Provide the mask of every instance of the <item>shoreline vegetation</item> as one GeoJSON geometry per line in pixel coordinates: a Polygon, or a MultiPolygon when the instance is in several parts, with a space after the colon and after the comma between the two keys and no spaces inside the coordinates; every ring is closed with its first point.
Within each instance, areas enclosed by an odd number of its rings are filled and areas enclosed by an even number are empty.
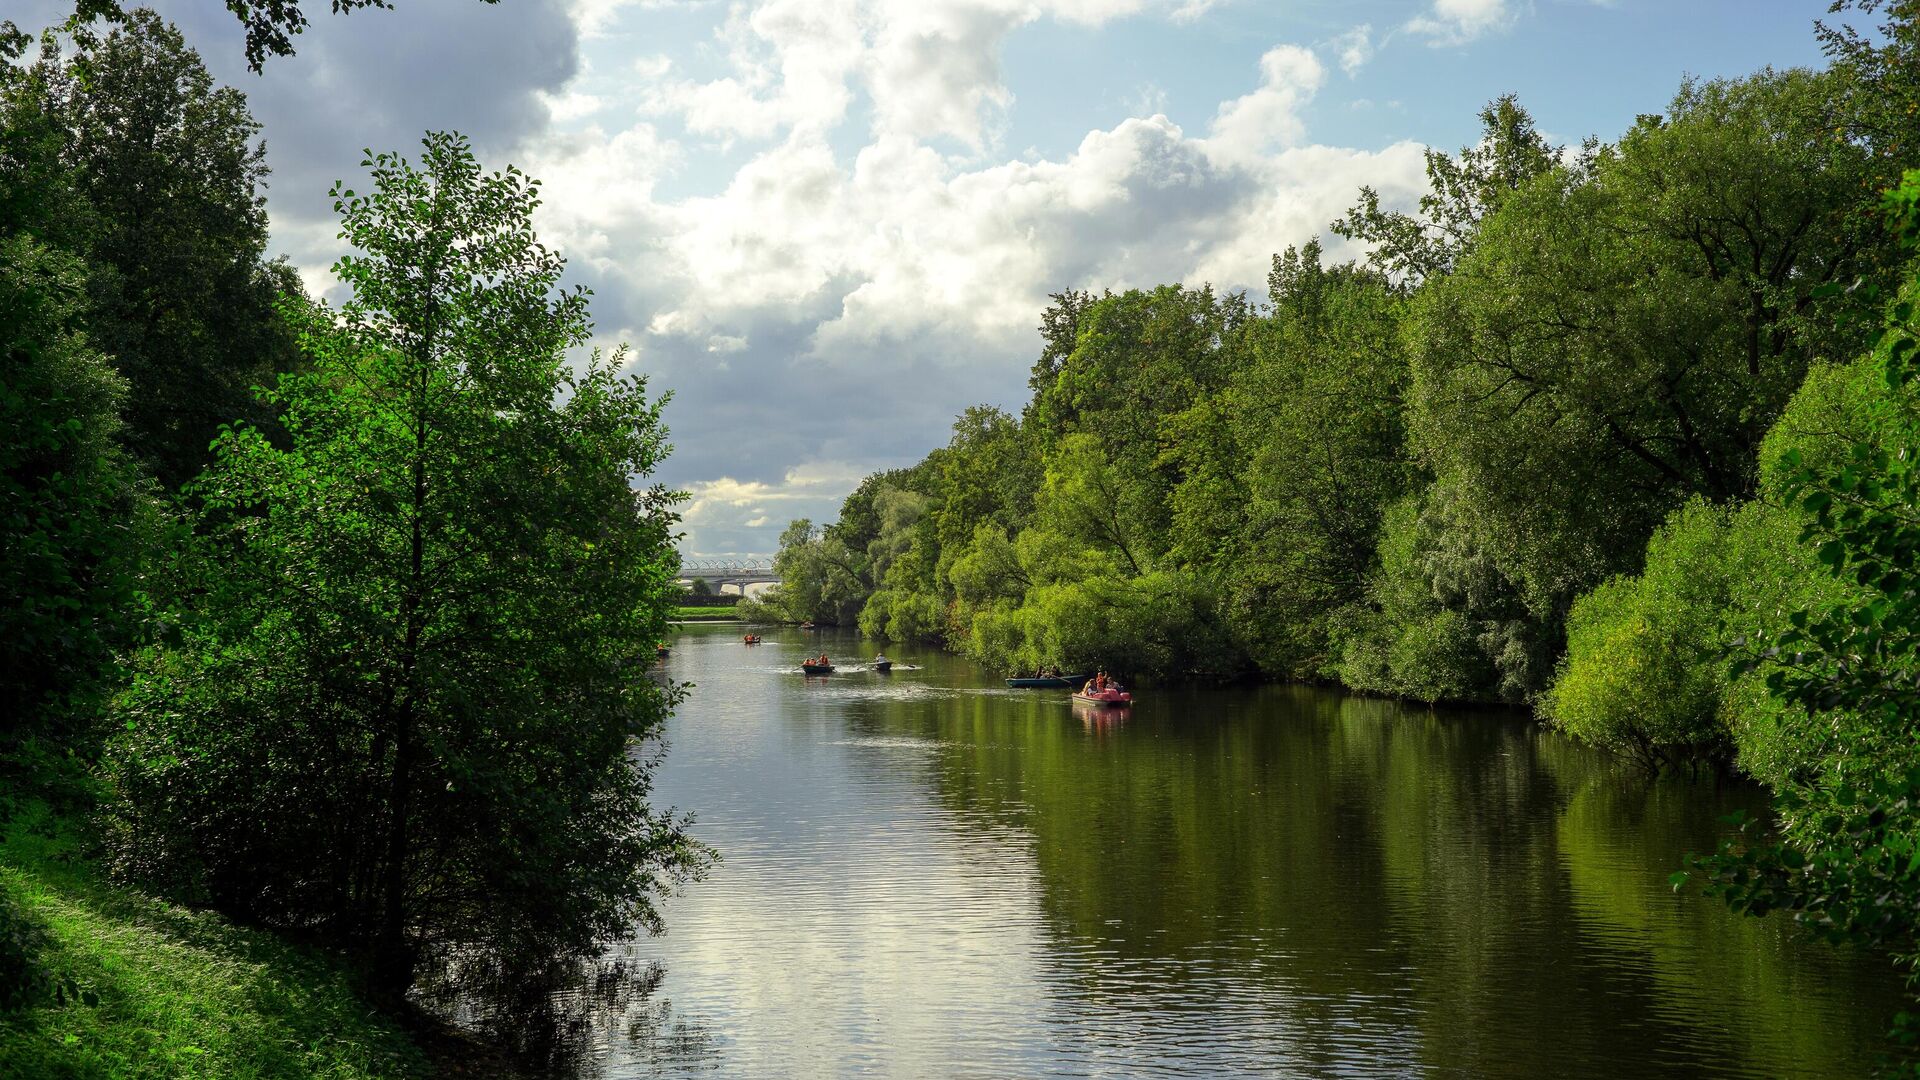
{"type": "MultiPolygon", "coordinates": [[[[1756,915],[1783,910],[1829,940],[1885,949],[1910,976],[1920,961],[1920,761],[1910,732],[1920,701],[1920,389],[1916,389],[1920,244],[1920,2],[1835,4],[1884,18],[1874,34],[1818,23],[1829,66],[1682,82],[1670,105],[1610,142],[1552,145],[1511,95],[1483,109],[1481,140],[1455,154],[1427,151],[1428,192],[1412,212],[1388,209],[1370,187],[1329,230],[1359,254],[1333,263],[1318,238],[1273,256],[1266,301],[1201,285],[1053,294],[1023,410],[971,407],[921,463],[867,476],[826,526],[798,519],[780,535],[776,589],[740,606],[747,619],[853,627],[878,640],[939,645],[1003,672],[1104,668],[1132,681],[1234,678],[1312,682],[1415,701],[1507,704],[1647,769],[1733,768],[1777,794],[1777,828],[1753,825],[1673,878],[1756,915]]],[[[1904,1074],[1919,1075],[1920,1021],[1901,1018],[1894,1035],[1904,1074]]]]}

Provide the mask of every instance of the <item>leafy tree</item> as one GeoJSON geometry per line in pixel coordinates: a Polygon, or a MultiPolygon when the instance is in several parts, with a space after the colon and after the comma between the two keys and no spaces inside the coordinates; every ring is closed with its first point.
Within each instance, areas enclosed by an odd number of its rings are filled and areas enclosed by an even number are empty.
{"type": "Polygon", "coordinates": [[[1352,266],[1324,267],[1317,242],[1276,255],[1269,281],[1274,314],[1248,328],[1249,357],[1226,391],[1193,412],[1179,453],[1212,458],[1210,466],[1188,461],[1174,499],[1176,549],[1187,566],[1217,565],[1231,620],[1265,671],[1316,678],[1332,673],[1330,632],[1335,613],[1363,600],[1386,507],[1410,490],[1418,479],[1406,446],[1407,363],[1399,332],[1404,301],[1380,274],[1352,266]]]}
{"type": "MultiPolygon", "coordinates": [[[[250,68],[256,72],[261,70],[268,56],[286,57],[293,54],[293,39],[305,31],[309,24],[305,11],[307,0],[225,0],[226,6],[245,28],[245,52],[250,68]]],[[[81,25],[104,19],[116,23],[129,17],[120,0],[75,0],[74,25],[81,25]]],[[[392,9],[392,0],[327,0],[333,13],[340,14],[366,8],[392,9]]],[[[495,3],[499,0],[480,0],[484,3],[495,3]]]]}
{"type": "Polygon", "coordinates": [[[1650,543],[1644,572],[1612,579],[1576,601],[1570,617],[1568,652],[1541,712],[1563,730],[1581,740],[1623,752],[1652,770],[1666,764],[1726,761],[1738,751],[1748,772],[1780,780],[1768,730],[1780,722],[1751,675],[1730,679],[1723,659],[1727,642],[1738,633],[1777,629],[1778,612],[1843,599],[1846,591],[1818,573],[1809,551],[1798,543],[1798,516],[1778,503],[1756,500],[1731,511],[1695,501],[1676,513],[1650,543]]]}
{"type": "Polygon", "coordinates": [[[1547,142],[1514,94],[1504,94],[1481,110],[1482,138],[1478,144],[1462,149],[1457,158],[1430,148],[1423,152],[1430,191],[1419,200],[1418,215],[1382,209],[1376,189],[1362,187],[1360,203],[1330,227],[1336,235],[1371,244],[1369,260],[1376,269],[1412,286],[1447,273],[1471,247],[1481,221],[1503,203],[1507,197],[1553,168],[1562,151],[1547,142]]]}
{"type": "Polygon", "coordinates": [[[765,611],[789,622],[814,621],[835,625],[853,625],[872,587],[866,573],[866,553],[851,550],[840,536],[819,531],[807,518],[793,521],[781,535],[773,569],[781,582],[744,610],[744,617],[753,618],[765,611]]]}
{"type": "Polygon", "coordinates": [[[313,370],[283,377],[268,399],[284,411],[284,443],[241,425],[222,435],[212,467],[192,486],[201,536],[179,565],[175,639],[147,651],[115,717],[126,729],[112,747],[113,844],[121,871],[252,920],[372,948],[388,987],[404,987],[420,958],[579,955],[636,925],[659,926],[651,897],[703,863],[679,820],[646,804],[654,754],[635,749],[658,734],[675,693],[645,676],[674,594],[673,492],[631,487],[666,454],[665,431],[641,380],[617,375],[625,354],[569,362],[589,334],[584,291],[558,291],[564,260],[538,242],[530,225],[539,187],[516,170],[485,174],[461,137],[429,134],[420,166],[392,153],[371,157],[372,190],[333,189],[350,253],[333,267],[353,296],[338,309],[289,305],[313,370]]]}
{"type": "MultiPolygon", "coordinates": [[[[1761,636],[1733,667],[1735,676],[1763,671],[1770,692],[1824,733],[1813,765],[1778,801],[1786,842],[1767,842],[1749,834],[1694,865],[1703,872],[1708,892],[1753,915],[1783,909],[1830,940],[1887,949],[1913,980],[1920,975],[1920,771],[1914,765],[1912,719],[1920,708],[1920,417],[1910,393],[1920,373],[1920,278],[1910,265],[1906,282],[1888,306],[1875,356],[1892,391],[1898,435],[1886,441],[1857,441],[1846,462],[1817,466],[1790,452],[1782,463],[1792,504],[1808,517],[1802,536],[1829,575],[1859,590],[1831,606],[1802,608],[1790,615],[1790,626],[1761,636]]],[[[1920,249],[1920,169],[1885,199],[1908,250],[1920,249]]],[[[1920,1075],[1920,1017],[1903,1013],[1894,1026],[1905,1075],[1920,1075]]]]}
{"type": "MultiPolygon", "coordinates": [[[[1243,295],[1216,296],[1210,286],[1194,289],[1163,285],[1149,293],[1135,290],[1089,303],[1076,315],[1077,341],[1050,385],[1036,395],[1028,421],[1033,435],[1052,446],[1071,433],[1094,437],[1132,501],[1144,534],[1166,536],[1170,495],[1179,482],[1177,458],[1165,455],[1172,445],[1171,432],[1162,429],[1163,422],[1224,387],[1229,373],[1241,362],[1242,328],[1254,315],[1243,295]]],[[[1058,345],[1050,339],[1039,367],[1044,368],[1058,345]]]]}
{"type": "Polygon", "coordinates": [[[1869,148],[1875,162],[1874,191],[1898,185],[1902,171],[1910,166],[1920,142],[1920,0],[1833,0],[1830,12],[1856,11],[1868,15],[1885,11],[1875,33],[1865,33],[1845,23],[1816,23],[1816,34],[1840,81],[1838,103],[1841,119],[1840,134],[1869,148]]]}
{"type": "MultiPolygon", "coordinates": [[[[1596,152],[1582,165],[1553,169],[1513,192],[1480,225],[1472,250],[1449,275],[1424,286],[1414,304],[1415,436],[1422,455],[1463,497],[1475,544],[1491,554],[1545,640],[1554,641],[1571,600],[1615,572],[1631,571],[1651,531],[1689,495],[1725,502],[1754,492],[1754,451],[1815,357],[1853,348],[1836,315],[1843,300],[1816,292],[1820,283],[1850,279],[1870,238],[1857,221],[1857,202],[1866,162],[1860,148],[1831,138],[1830,79],[1798,71],[1683,87],[1667,117],[1644,117],[1616,148],[1596,152]]],[[[1504,672],[1524,696],[1544,685],[1504,672]]]]}
{"type": "Polygon", "coordinates": [[[27,739],[48,738],[50,750],[85,749],[97,736],[90,718],[107,689],[113,654],[130,641],[138,625],[138,577],[147,537],[135,468],[114,443],[125,386],[84,334],[84,272],[75,259],[18,234],[0,238],[0,529],[7,539],[0,547],[0,707],[10,719],[0,743],[0,761],[17,760],[27,739]]]}
{"type": "Polygon", "coordinates": [[[126,437],[130,447],[169,489],[198,473],[221,424],[244,418],[258,425],[271,419],[250,392],[298,362],[291,333],[274,308],[280,295],[300,292],[299,279],[286,264],[264,262],[267,223],[261,191],[267,172],[256,123],[237,89],[218,87],[177,30],[146,10],[136,10],[104,40],[86,40],[63,64],[44,56],[36,80],[47,90],[42,106],[65,135],[60,161],[86,213],[77,249],[88,259],[92,336],[127,378],[126,437]]]}

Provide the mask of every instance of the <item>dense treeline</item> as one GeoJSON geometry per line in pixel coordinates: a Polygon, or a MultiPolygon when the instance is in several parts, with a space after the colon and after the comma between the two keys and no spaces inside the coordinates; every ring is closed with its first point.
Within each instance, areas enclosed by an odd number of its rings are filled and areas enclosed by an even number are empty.
{"type": "MultiPolygon", "coordinates": [[[[421,159],[371,155],[367,185],[331,192],[350,253],[333,266],[344,300],[309,300],[288,264],[268,259],[264,152],[242,94],[216,84],[175,28],[144,9],[41,40],[0,24],[0,654],[0,828],[84,836],[113,879],[351,953],[393,1003],[429,962],[482,980],[523,981],[545,964],[593,956],[605,940],[658,924],[651,900],[708,857],[647,800],[657,734],[678,692],[647,673],[675,595],[674,492],[633,488],[668,451],[658,405],[620,354],[569,359],[590,338],[586,292],[561,288],[564,260],[533,235],[539,184],[515,170],[486,173],[458,135],[428,135],[421,159]]],[[[60,979],[36,971],[14,898],[0,893],[0,1007],[48,1008],[60,979]]]]}
{"type": "Polygon", "coordinates": [[[1615,143],[1552,147],[1510,96],[1482,112],[1483,139],[1457,156],[1428,152],[1429,193],[1411,213],[1385,209],[1371,190],[1332,230],[1365,244],[1365,260],[1330,265],[1319,241],[1274,256],[1265,304],[1204,287],[1058,294],[1044,316],[1030,402],[1018,418],[983,406],[961,416],[949,443],[912,468],[869,477],[825,530],[797,522],[783,537],[776,614],[846,624],[889,638],[941,642],[1003,669],[1104,664],[1150,676],[1247,675],[1320,680],[1420,700],[1542,701],[1567,651],[1570,623],[1587,633],[1597,589],[1643,569],[1655,533],[1763,496],[1763,463],[1782,452],[1838,366],[1864,354],[1874,335],[1865,297],[1893,288],[1904,261],[1876,206],[1908,129],[1877,134],[1860,113],[1870,62],[1898,65],[1875,51],[1820,71],[1763,71],[1745,79],[1684,84],[1664,115],[1643,117],[1615,143]]]}
{"type": "Polygon", "coordinates": [[[1185,287],[1054,295],[1023,413],[972,408],[921,464],[869,477],[824,530],[799,521],[784,533],[765,615],[857,625],[872,636],[941,643],[1000,669],[1104,667],[1153,677],[1242,676],[1313,680],[1423,701],[1497,701],[1528,705],[1566,732],[1648,764],[1731,763],[1781,792],[1785,846],[1736,845],[1700,865],[1712,890],[1756,914],[1783,906],[1831,937],[1886,945],[1911,962],[1920,888],[1920,761],[1912,740],[1920,614],[1914,582],[1920,406],[1914,387],[1916,257],[1920,140],[1920,3],[1850,5],[1886,17],[1877,34],[1821,26],[1831,66],[1684,83],[1664,114],[1643,116],[1615,142],[1552,147],[1511,96],[1487,106],[1481,140],[1457,155],[1428,152],[1430,191],[1411,212],[1387,209],[1370,189],[1331,231],[1364,244],[1364,259],[1330,266],[1317,241],[1274,257],[1266,302],[1185,287]]]}

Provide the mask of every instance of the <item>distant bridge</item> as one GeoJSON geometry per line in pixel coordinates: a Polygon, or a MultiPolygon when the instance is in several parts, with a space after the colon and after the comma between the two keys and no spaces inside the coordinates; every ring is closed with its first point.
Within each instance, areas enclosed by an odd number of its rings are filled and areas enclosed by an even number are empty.
{"type": "Polygon", "coordinates": [[[759,584],[778,584],[781,580],[773,570],[771,560],[753,559],[730,559],[726,560],[695,560],[682,563],[679,580],[682,585],[690,585],[694,579],[703,579],[718,592],[725,593],[729,587],[742,596],[746,595],[748,586],[759,584]]]}

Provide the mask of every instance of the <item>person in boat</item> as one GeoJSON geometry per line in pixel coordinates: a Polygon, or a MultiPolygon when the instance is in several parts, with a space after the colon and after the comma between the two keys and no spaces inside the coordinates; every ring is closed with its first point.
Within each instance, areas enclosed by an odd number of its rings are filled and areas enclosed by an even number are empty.
{"type": "Polygon", "coordinates": [[[874,663],[889,663],[887,657],[882,653],[877,653],[874,659],[874,663]]]}

